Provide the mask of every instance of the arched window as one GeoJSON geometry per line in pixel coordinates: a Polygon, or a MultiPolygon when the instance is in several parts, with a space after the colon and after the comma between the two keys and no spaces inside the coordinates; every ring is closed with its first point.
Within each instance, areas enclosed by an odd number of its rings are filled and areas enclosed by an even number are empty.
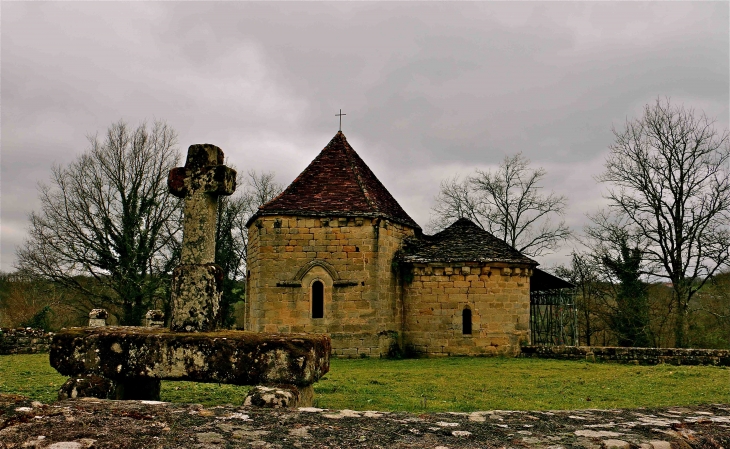
{"type": "Polygon", "coordinates": [[[464,308],[462,314],[462,331],[464,335],[472,335],[472,311],[468,308],[464,308]]]}
{"type": "Polygon", "coordinates": [[[311,291],[312,309],[312,318],[323,318],[324,312],[324,285],[321,281],[317,280],[312,283],[311,291]]]}

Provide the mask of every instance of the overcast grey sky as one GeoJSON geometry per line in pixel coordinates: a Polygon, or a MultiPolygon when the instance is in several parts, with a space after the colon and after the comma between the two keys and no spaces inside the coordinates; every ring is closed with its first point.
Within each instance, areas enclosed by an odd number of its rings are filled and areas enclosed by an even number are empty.
{"type": "MultiPolygon", "coordinates": [[[[343,131],[351,144],[410,215],[425,228],[441,179],[496,166],[505,156],[521,152],[549,172],[544,186],[569,197],[567,223],[579,232],[588,214],[600,208],[602,187],[595,182],[612,139],[611,126],[620,127],[660,95],[716,118],[719,131],[730,126],[730,29],[729,2],[714,2],[308,3],[180,2],[105,2],[1,3],[0,91],[1,125],[0,270],[12,271],[16,246],[24,241],[28,213],[38,209],[37,183],[49,181],[51,164],[67,164],[88,148],[87,135],[102,131],[121,118],[135,125],[143,120],[164,119],[178,131],[181,153],[194,143],[218,144],[238,170],[274,171],[278,181],[287,186],[338,131],[337,109],[343,108],[343,131]]],[[[540,258],[545,267],[565,260],[561,255],[540,258]]]]}

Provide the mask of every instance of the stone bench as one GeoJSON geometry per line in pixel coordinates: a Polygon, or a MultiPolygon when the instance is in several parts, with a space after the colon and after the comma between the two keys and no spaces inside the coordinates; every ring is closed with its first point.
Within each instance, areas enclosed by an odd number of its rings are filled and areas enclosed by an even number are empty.
{"type": "MultiPolygon", "coordinates": [[[[63,330],[53,336],[50,351],[50,363],[59,373],[71,377],[69,388],[80,388],[85,378],[95,377],[96,391],[101,378],[110,381],[108,397],[119,399],[159,399],[159,380],[191,381],[243,385],[292,385],[309,393],[312,384],[329,372],[330,338],[321,334],[273,334],[239,331],[195,332],[177,332],[159,328],[121,327],[100,327],[96,328],[72,328],[63,330]]],[[[99,397],[99,392],[89,395],[99,397]]],[[[87,395],[80,391],[79,396],[87,395]]]]}

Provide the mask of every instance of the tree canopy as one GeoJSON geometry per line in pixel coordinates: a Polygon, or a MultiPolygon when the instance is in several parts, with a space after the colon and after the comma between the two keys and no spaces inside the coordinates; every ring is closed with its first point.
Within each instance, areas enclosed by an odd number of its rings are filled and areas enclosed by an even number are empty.
{"type": "Polygon", "coordinates": [[[89,136],[90,148],[67,166],[53,166],[50,184],[41,184],[39,191],[41,210],[31,214],[27,240],[17,252],[16,268],[25,273],[48,279],[81,292],[95,306],[108,308],[119,317],[121,324],[138,325],[147,309],[158,299],[166,302],[167,282],[166,276],[178,261],[181,207],[178,200],[167,192],[167,173],[178,163],[177,134],[165,123],[157,120],[151,127],[144,123],[133,129],[122,120],[109,127],[102,138],[97,135],[89,136]]]}

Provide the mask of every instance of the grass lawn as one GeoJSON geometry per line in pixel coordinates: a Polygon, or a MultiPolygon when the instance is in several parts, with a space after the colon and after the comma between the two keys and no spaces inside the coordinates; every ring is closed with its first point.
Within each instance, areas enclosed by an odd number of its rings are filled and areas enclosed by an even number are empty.
{"type": "MultiPolygon", "coordinates": [[[[726,367],[660,366],[642,366],[550,360],[494,358],[436,358],[432,359],[387,360],[376,359],[332,360],[330,373],[315,385],[315,405],[322,408],[366,410],[391,410],[419,412],[490,410],[494,409],[527,410],[677,406],[707,403],[730,403],[730,370],[726,367]]],[[[18,393],[43,402],[55,401],[56,392],[65,379],[49,366],[47,354],[0,356],[0,393],[18,393]]],[[[192,402],[206,405],[227,404],[241,404],[249,387],[185,382],[162,382],[162,400],[174,402],[192,402]]]]}

